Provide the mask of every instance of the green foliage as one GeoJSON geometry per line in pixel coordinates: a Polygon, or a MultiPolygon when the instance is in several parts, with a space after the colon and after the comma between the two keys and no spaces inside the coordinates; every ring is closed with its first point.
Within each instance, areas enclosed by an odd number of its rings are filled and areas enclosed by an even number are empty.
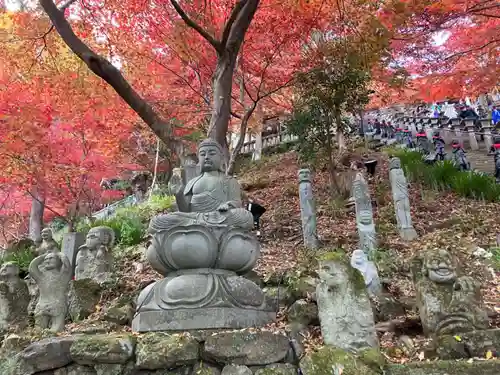
{"type": "Polygon", "coordinates": [[[343,117],[343,113],[357,111],[369,102],[369,92],[368,85],[371,79],[368,68],[359,52],[349,46],[347,39],[341,38],[330,41],[323,41],[317,50],[323,58],[315,68],[303,74],[298,74],[296,87],[298,99],[295,105],[293,115],[286,125],[289,132],[300,139],[298,150],[302,162],[318,168],[327,163],[333,172],[334,165],[332,154],[336,132],[344,132],[349,121],[343,117]]]}
{"type": "Polygon", "coordinates": [[[497,248],[492,248],[488,250],[493,254],[493,255],[491,259],[492,265],[494,269],[498,272],[500,272],[500,247],[495,247],[497,248]]]}
{"type": "Polygon", "coordinates": [[[31,247],[25,247],[17,250],[17,251],[9,253],[2,259],[1,258],[1,263],[13,262],[13,263],[17,264],[21,272],[24,273],[28,271],[29,265],[35,256],[34,252],[33,252],[31,247]]]}
{"type": "Polygon", "coordinates": [[[489,201],[496,202],[500,201],[500,185],[496,183],[492,176],[470,172],[460,171],[455,167],[451,161],[438,162],[433,165],[429,165],[424,162],[420,153],[414,151],[400,150],[394,152],[394,156],[399,157],[408,180],[418,182],[427,187],[436,190],[450,190],[464,197],[489,201]]]}
{"type": "Polygon", "coordinates": [[[110,227],[114,230],[116,237],[116,242],[124,246],[130,246],[138,244],[143,240],[150,219],[155,215],[169,209],[174,202],[173,196],[157,196],[153,195],[150,200],[135,206],[124,207],[117,209],[114,215],[109,218],[95,221],[91,223],[81,223],[77,226],[77,230],[83,232],[87,232],[90,228],[98,226],[106,226],[110,227]]]}

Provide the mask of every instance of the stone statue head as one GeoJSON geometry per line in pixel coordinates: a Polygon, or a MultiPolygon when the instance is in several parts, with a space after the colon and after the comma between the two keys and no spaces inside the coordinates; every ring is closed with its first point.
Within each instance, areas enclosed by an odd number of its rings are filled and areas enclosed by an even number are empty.
{"type": "Polygon", "coordinates": [[[353,251],[352,255],[351,256],[351,266],[359,270],[363,273],[363,269],[364,271],[367,267],[369,261],[367,256],[363,250],[358,249],[358,250],[353,251]]]}
{"type": "Polygon", "coordinates": [[[44,258],[42,265],[45,270],[52,270],[57,269],[55,270],[60,270],[62,266],[62,261],[59,255],[60,254],[52,253],[47,253],[44,258]]]}
{"type": "Polygon", "coordinates": [[[318,274],[321,280],[329,286],[334,288],[339,286],[348,284],[349,280],[348,269],[347,270],[348,265],[342,260],[324,260],[320,261],[318,274]]]}
{"type": "Polygon", "coordinates": [[[401,163],[400,158],[396,157],[394,157],[390,159],[389,169],[391,170],[394,169],[400,169],[401,167],[401,163]]]}
{"type": "Polygon", "coordinates": [[[53,240],[53,236],[52,231],[50,228],[44,228],[41,232],[41,237],[43,241],[48,241],[53,240]]]}
{"type": "Polygon", "coordinates": [[[309,169],[301,169],[298,171],[298,175],[299,183],[304,182],[311,182],[311,173],[309,169]]]}
{"type": "Polygon", "coordinates": [[[0,278],[3,280],[19,276],[19,269],[18,265],[12,262],[5,262],[0,268],[0,278]]]}
{"type": "Polygon", "coordinates": [[[105,246],[109,248],[113,246],[115,238],[114,232],[112,228],[105,226],[99,226],[90,229],[86,237],[86,241],[85,245],[87,248],[97,250],[101,245],[105,246]]]}
{"type": "Polygon", "coordinates": [[[432,281],[439,283],[450,283],[455,281],[456,277],[456,267],[453,259],[449,252],[443,249],[436,251],[431,251],[425,254],[424,258],[422,274],[426,276],[432,281]]]}
{"type": "Polygon", "coordinates": [[[220,144],[215,141],[211,139],[206,139],[199,144],[198,149],[198,158],[200,167],[202,172],[219,171],[223,171],[222,167],[224,162],[224,153],[223,149],[220,144]]]}

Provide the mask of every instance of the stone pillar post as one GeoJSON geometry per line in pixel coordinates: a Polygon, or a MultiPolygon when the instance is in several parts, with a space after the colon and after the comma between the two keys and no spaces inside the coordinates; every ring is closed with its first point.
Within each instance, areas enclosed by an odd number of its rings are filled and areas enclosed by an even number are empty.
{"type": "Polygon", "coordinates": [[[468,125],[467,124],[466,129],[469,135],[469,140],[471,149],[474,150],[479,150],[479,148],[478,143],[476,138],[475,129],[474,125],[468,125]]]}
{"type": "Polygon", "coordinates": [[[486,148],[486,151],[489,152],[491,147],[493,144],[493,140],[491,131],[492,127],[490,126],[484,126],[483,124],[482,131],[484,134],[484,140],[486,148]]]}
{"type": "Polygon", "coordinates": [[[299,187],[299,194],[301,213],[302,226],[304,245],[307,248],[314,249],[318,248],[318,244],[316,222],[316,212],[314,199],[312,189],[310,169],[302,169],[298,171],[299,187]]]}
{"type": "Polygon", "coordinates": [[[443,127],[441,131],[442,136],[445,143],[446,145],[451,144],[452,140],[451,132],[449,128],[447,127],[443,127]]]}
{"type": "Polygon", "coordinates": [[[76,258],[78,250],[85,242],[85,236],[83,233],[73,232],[68,233],[64,233],[63,235],[61,249],[62,253],[67,256],[70,262],[71,266],[71,277],[74,277],[75,274],[76,258]]]}

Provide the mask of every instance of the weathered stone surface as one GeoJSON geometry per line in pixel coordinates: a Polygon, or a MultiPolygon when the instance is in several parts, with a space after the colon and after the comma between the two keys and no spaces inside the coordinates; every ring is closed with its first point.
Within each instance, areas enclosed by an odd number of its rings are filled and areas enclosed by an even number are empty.
{"type": "Polygon", "coordinates": [[[207,338],[202,350],[202,357],[211,360],[224,364],[259,365],[266,365],[281,361],[285,358],[289,349],[289,341],[287,337],[282,335],[276,335],[269,332],[235,332],[221,333],[207,338]]]}
{"type": "Polygon", "coordinates": [[[96,372],[96,375],[136,375],[137,373],[134,362],[129,362],[125,364],[96,364],[93,366],[96,372]]]}
{"type": "Polygon", "coordinates": [[[221,375],[251,375],[253,374],[251,370],[246,366],[242,365],[226,365],[223,369],[221,375]]]}
{"type": "Polygon", "coordinates": [[[146,252],[147,259],[155,270],[166,277],[146,287],[140,294],[137,302],[138,310],[132,324],[133,330],[140,332],[174,330],[182,331],[196,329],[245,328],[267,324],[275,318],[275,312],[259,286],[249,279],[241,276],[250,271],[256,263],[260,254],[260,245],[257,238],[251,231],[254,225],[252,214],[242,206],[241,188],[234,177],[225,175],[223,166],[224,150],[217,142],[208,139],[199,143],[198,158],[201,173],[186,183],[178,178],[171,185],[179,211],[155,216],[151,220],[148,231],[152,236],[151,244],[146,252]]]}
{"type": "Polygon", "coordinates": [[[35,324],[40,328],[45,329],[49,329],[53,332],[59,332],[63,330],[68,309],[68,295],[69,283],[71,279],[71,266],[68,258],[63,253],[52,253],[50,252],[37,257],[30,263],[29,270],[29,274],[36,282],[39,288],[39,299],[35,308],[35,324]]]}
{"type": "Polygon", "coordinates": [[[78,250],[85,242],[85,233],[69,232],[71,233],[64,233],[62,239],[61,250],[68,258],[72,267],[72,272],[71,277],[73,278],[75,274],[76,261],[78,250]]]}
{"type": "Polygon", "coordinates": [[[81,320],[85,319],[93,313],[97,304],[99,303],[102,291],[102,287],[96,282],[90,279],[83,279],[79,280],[72,280],[70,284],[69,301],[69,314],[73,322],[77,322],[81,320]]]}
{"type": "Polygon", "coordinates": [[[41,237],[42,241],[39,246],[35,249],[36,254],[39,255],[45,254],[50,252],[54,252],[55,253],[60,251],[59,247],[57,243],[53,238],[53,234],[51,229],[49,228],[44,228],[41,232],[41,237]]]}
{"type": "Polygon", "coordinates": [[[454,335],[446,335],[440,336],[435,339],[434,346],[440,359],[455,359],[477,357],[484,358],[488,350],[494,353],[500,353],[500,329],[491,329],[489,330],[481,330],[464,333],[457,333],[454,335]],[[460,336],[460,341],[455,338],[460,336]]]}
{"type": "Polygon", "coordinates": [[[4,329],[17,327],[20,329],[24,328],[28,322],[28,306],[30,302],[30,296],[27,284],[19,276],[19,268],[17,264],[10,262],[5,262],[0,268],[0,329],[4,329]]]}
{"type": "Polygon", "coordinates": [[[363,278],[359,271],[349,266],[346,254],[329,253],[319,260],[319,274],[321,282],[317,287],[317,300],[321,329],[325,344],[334,346],[346,350],[359,350],[365,348],[378,347],[378,339],[376,334],[373,314],[370,301],[367,294],[363,278]]]}
{"type": "Polygon", "coordinates": [[[221,370],[217,367],[215,366],[202,361],[195,364],[193,368],[193,374],[206,375],[221,375],[221,370]]]}
{"type": "Polygon", "coordinates": [[[193,365],[199,360],[199,344],[197,340],[193,338],[178,334],[171,335],[163,333],[149,333],[139,337],[137,342],[136,357],[136,364],[137,368],[142,369],[154,370],[168,368],[172,368],[187,365],[193,365]]]}
{"type": "MultiPolygon", "coordinates": [[[[53,375],[99,375],[93,367],[89,366],[80,365],[76,364],[73,364],[66,367],[60,369],[54,370],[53,375]]],[[[109,374],[105,374],[108,375],[115,375],[111,373],[109,374]]]]}
{"type": "Polygon", "coordinates": [[[300,323],[304,325],[308,325],[318,320],[318,306],[314,303],[308,302],[305,300],[298,300],[293,303],[288,310],[287,313],[288,320],[291,322],[296,322],[300,323]]]}
{"type": "Polygon", "coordinates": [[[135,310],[135,306],[129,298],[120,298],[113,302],[109,307],[105,309],[103,319],[112,322],[122,325],[126,325],[130,324],[133,318],[135,310]]]}
{"type": "Polygon", "coordinates": [[[296,367],[290,364],[286,363],[276,363],[278,364],[273,364],[269,365],[262,369],[257,370],[254,375],[296,375],[297,371],[296,367]]]}
{"type": "Polygon", "coordinates": [[[301,212],[302,228],[304,242],[304,246],[311,249],[314,249],[318,247],[318,240],[316,230],[316,211],[311,182],[311,173],[309,169],[302,169],[298,171],[299,187],[299,195],[301,212]]]}
{"type": "Polygon", "coordinates": [[[270,300],[274,301],[274,306],[284,306],[282,307],[290,306],[295,300],[295,299],[290,289],[284,286],[279,286],[275,287],[267,287],[263,289],[265,294],[270,300]]]}
{"type": "Polygon", "coordinates": [[[439,361],[428,363],[423,362],[417,363],[411,363],[403,365],[390,365],[386,367],[386,371],[387,375],[498,375],[500,372],[500,361],[496,360],[492,361],[476,361],[472,362],[460,361],[439,361]]]}
{"type": "Polygon", "coordinates": [[[329,346],[325,346],[316,352],[306,355],[300,362],[300,367],[304,375],[330,375],[334,374],[351,375],[377,375],[379,372],[372,369],[357,358],[352,354],[341,349],[329,346]]]}
{"type": "Polygon", "coordinates": [[[373,210],[369,193],[369,189],[366,181],[361,173],[358,173],[355,178],[352,187],[352,194],[355,200],[356,218],[359,240],[359,248],[369,255],[374,251],[377,246],[375,226],[373,218],[373,210]]]}
{"type": "Polygon", "coordinates": [[[19,354],[19,359],[23,369],[26,371],[26,375],[35,373],[35,372],[55,369],[66,366],[72,362],[70,351],[74,338],[72,337],[52,337],[31,344],[19,354]]]}
{"type": "Polygon", "coordinates": [[[363,276],[367,290],[370,296],[376,296],[380,295],[382,291],[382,287],[380,281],[377,268],[374,262],[369,261],[366,253],[362,250],[355,250],[352,254],[350,263],[352,267],[358,270],[363,276]]]}
{"type": "Polygon", "coordinates": [[[476,329],[485,329],[488,325],[488,318],[483,305],[479,284],[469,276],[459,276],[455,260],[446,249],[437,251],[429,251],[420,256],[414,258],[412,267],[417,297],[417,305],[425,334],[430,335],[435,333],[439,335],[444,334],[453,334],[457,332],[467,332],[476,329]]]}
{"type": "Polygon", "coordinates": [[[412,223],[407,181],[403,171],[401,168],[401,163],[399,158],[392,158],[390,162],[390,170],[389,175],[391,186],[398,228],[399,230],[400,236],[403,240],[410,241],[418,237],[412,223]]]}
{"type": "Polygon", "coordinates": [[[27,336],[15,334],[10,334],[4,338],[2,343],[1,348],[3,352],[18,352],[26,348],[31,342],[31,338],[27,336]]]}
{"type": "Polygon", "coordinates": [[[109,335],[82,335],[76,337],[71,347],[71,356],[74,362],[85,365],[97,363],[122,364],[126,363],[134,355],[135,339],[132,335],[124,334],[111,334],[109,335]]]}
{"type": "Polygon", "coordinates": [[[132,323],[132,330],[137,332],[160,331],[181,331],[207,329],[203,327],[212,327],[209,329],[222,329],[229,328],[236,329],[259,326],[263,326],[273,320],[276,315],[276,311],[269,311],[252,309],[213,307],[211,308],[163,310],[161,311],[148,311],[142,312],[136,315],[132,323]]]}
{"type": "Polygon", "coordinates": [[[320,281],[319,278],[314,277],[310,276],[300,276],[297,280],[293,282],[293,285],[288,284],[288,288],[291,292],[293,297],[297,299],[310,299],[316,302],[316,288],[320,281]]]}
{"type": "Polygon", "coordinates": [[[112,274],[113,259],[111,251],[115,240],[115,234],[112,228],[105,226],[98,226],[90,229],[86,237],[85,244],[80,247],[76,258],[75,276],[75,280],[90,279],[100,284],[112,280],[112,274]]]}
{"type": "Polygon", "coordinates": [[[91,321],[87,320],[82,322],[76,327],[70,330],[72,334],[91,334],[108,333],[115,332],[120,329],[118,324],[105,321],[91,321]]]}

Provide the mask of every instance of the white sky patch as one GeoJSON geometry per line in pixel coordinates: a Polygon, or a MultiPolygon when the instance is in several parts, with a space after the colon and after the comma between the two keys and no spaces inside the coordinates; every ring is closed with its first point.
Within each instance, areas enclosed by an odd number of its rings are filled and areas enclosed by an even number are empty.
{"type": "Polygon", "coordinates": [[[441,31],[436,33],[435,33],[433,37],[433,44],[436,46],[442,46],[447,41],[451,34],[449,31],[441,31]]]}

